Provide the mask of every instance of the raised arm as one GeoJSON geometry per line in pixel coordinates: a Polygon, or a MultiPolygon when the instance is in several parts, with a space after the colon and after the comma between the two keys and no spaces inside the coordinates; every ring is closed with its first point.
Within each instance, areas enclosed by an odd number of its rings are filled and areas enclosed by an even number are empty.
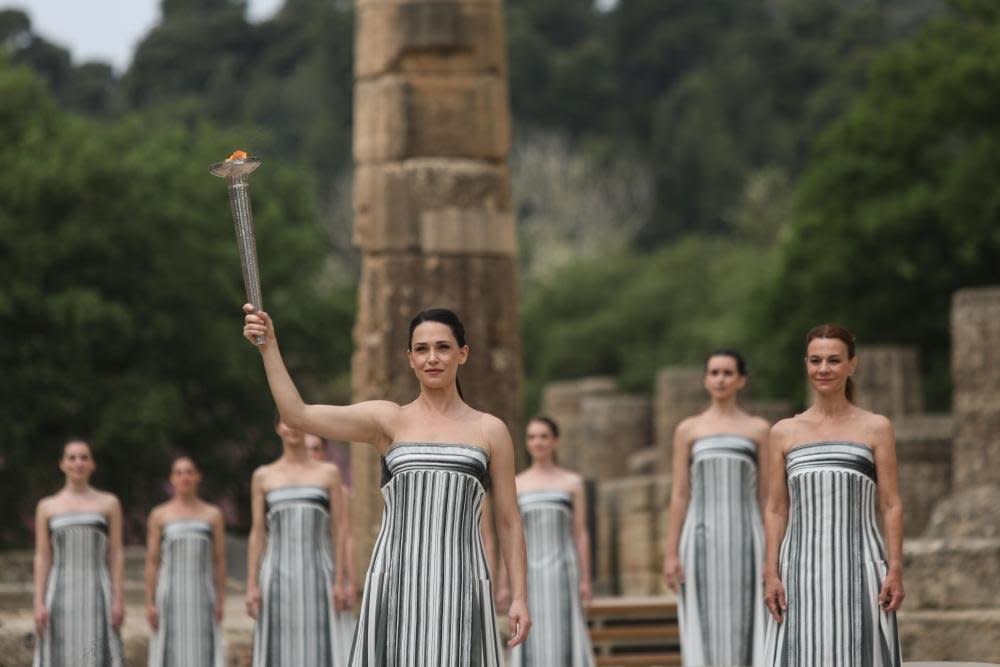
{"type": "Polygon", "coordinates": [[[670,505],[668,511],[668,524],[666,532],[663,571],[663,575],[667,585],[676,593],[684,580],[684,572],[679,557],[679,547],[680,537],[690,501],[690,453],[693,436],[693,422],[689,419],[685,419],[677,427],[674,434],[670,505]]]}
{"type": "Polygon", "coordinates": [[[48,524],[48,502],[44,499],[38,503],[35,514],[35,549],[33,566],[34,582],[34,612],[36,631],[40,637],[45,632],[48,622],[48,612],[45,602],[48,578],[52,561],[51,545],[48,524]]]}
{"type": "Polygon", "coordinates": [[[144,574],[146,613],[148,624],[153,631],[157,630],[159,623],[159,612],[156,600],[156,590],[161,557],[162,522],[160,509],[155,509],[150,514],[147,521],[146,556],[144,574]]]}
{"type": "Polygon", "coordinates": [[[226,564],[226,543],[225,520],[220,508],[214,508],[211,524],[213,539],[213,578],[215,594],[215,614],[216,622],[221,624],[225,606],[227,569],[226,564]]]}
{"type": "Polygon", "coordinates": [[[572,492],[573,510],[573,532],[575,544],[577,551],[580,574],[579,589],[581,601],[584,605],[589,604],[592,598],[590,551],[590,538],[587,526],[587,503],[583,477],[578,477],[575,481],[572,492]]]}
{"type": "Polygon", "coordinates": [[[383,451],[392,442],[392,424],[399,408],[396,404],[386,401],[369,401],[347,406],[315,405],[306,404],[302,399],[284,364],[276,338],[273,323],[266,312],[254,313],[251,305],[247,303],[244,307],[245,315],[244,337],[252,342],[258,337],[263,337],[266,341],[257,347],[261,354],[270,390],[282,419],[290,427],[333,440],[371,443],[383,451]]]}
{"type": "Polygon", "coordinates": [[[898,467],[896,455],[894,430],[890,421],[883,417],[877,417],[873,440],[880,508],[886,535],[888,553],[887,574],[883,582],[879,597],[880,605],[887,611],[895,611],[901,606],[904,596],[902,577],[903,512],[898,485],[898,467]]]}
{"type": "Polygon", "coordinates": [[[502,556],[507,569],[513,599],[508,613],[512,637],[507,646],[512,647],[521,643],[526,639],[532,623],[527,603],[527,561],[524,531],[518,506],[514,476],[515,466],[513,444],[509,433],[503,422],[494,417],[488,417],[484,429],[491,448],[490,474],[492,503],[502,556]]]}
{"type": "Polygon", "coordinates": [[[256,620],[260,609],[259,570],[261,558],[267,541],[265,507],[265,497],[263,487],[263,471],[259,469],[253,473],[251,485],[251,500],[252,522],[248,540],[246,603],[247,613],[256,620]]]}
{"type": "Polygon", "coordinates": [[[765,602],[775,620],[781,622],[787,605],[783,583],[780,579],[779,566],[779,556],[780,546],[786,531],[789,513],[789,498],[788,494],[784,452],[791,443],[791,429],[787,419],[772,426],[768,446],[767,473],[768,497],[764,515],[766,544],[764,568],[765,588],[765,602]]]}

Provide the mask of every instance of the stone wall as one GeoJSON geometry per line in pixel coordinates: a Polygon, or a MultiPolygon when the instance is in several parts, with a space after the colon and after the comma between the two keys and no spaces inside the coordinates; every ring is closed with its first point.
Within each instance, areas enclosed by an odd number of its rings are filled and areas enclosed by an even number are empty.
{"type": "Polygon", "coordinates": [[[857,347],[858,366],[854,378],[856,386],[856,400],[858,405],[876,413],[895,418],[905,415],[924,413],[918,348],[910,346],[870,345],[857,347]]]}
{"type": "MultiPolygon", "coordinates": [[[[408,321],[422,309],[438,306],[456,310],[465,325],[472,356],[459,375],[468,403],[503,418],[519,443],[523,417],[520,327],[517,296],[516,243],[507,157],[511,140],[502,0],[356,0],[354,151],[354,239],[362,254],[352,378],[355,400],[382,398],[403,402],[412,400],[419,389],[405,358],[408,321]]],[[[356,447],[352,453],[358,563],[367,563],[381,514],[379,454],[369,447],[356,447]]]]}

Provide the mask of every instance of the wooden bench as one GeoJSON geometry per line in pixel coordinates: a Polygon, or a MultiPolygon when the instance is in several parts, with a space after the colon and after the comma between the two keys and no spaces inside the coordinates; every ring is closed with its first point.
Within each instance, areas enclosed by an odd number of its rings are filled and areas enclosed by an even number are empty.
{"type": "Polygon", "coordinates": [[[671,597],[607,597],[594,599],[586,610],[597,667],[669,667],[681,665],[676,603],[671,597]]]}

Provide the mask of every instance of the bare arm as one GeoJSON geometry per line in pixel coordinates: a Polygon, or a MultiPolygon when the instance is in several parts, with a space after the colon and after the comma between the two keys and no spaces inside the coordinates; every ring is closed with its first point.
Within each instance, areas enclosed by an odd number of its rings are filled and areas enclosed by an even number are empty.
{"type": "Polygon", "coordinates": [[[280,415],[287,425],[296,429],[334,440],[371,443],[383,451],[391,442],[391,428],[398,406],[388,401],[369,401],[347,406],[311,405],[304,402],[286,368],[275,335],[273,323],[265,311],[254,314],[252,305],[248,304],[243,307],[246,313],[244,335],[250,342],[259,336],[265,337],[265,344],[257,346],[261,354],[269,386],[280,415]]]}
{"type": "Polygon", "coordinates": [[[117,497],[113,497],[110,509],[108,559],[111,578],[112,598],[112,625],[116,628],[120,628],[124,620],[124,556],[123,533],[123,516],[122,507],[117,497]]]}
{"type": "Polygon", "coordinates": [[[590,538],[587,526],[587,503],[583,480],[579,478],[574,485],[572,493],[573,507],[573,529],[574,539],[577,551],[580,574],[580,580],[579,584],[581,599],[584,604],[588,604],[592,596],[591,579],[590,546],[590,538]]]}
{"type": "Polygon", "coordinates": [[[263,487],[263,471],[259,468],[253,475],[251,484],[252,524],[248,539],[247,574],[247,612],[255,619],[259,610],[260,596],[258,577],[261,558],[267,541],[265,522],[265,499],[263,487]]]}
{"type": "Polygon", "coordinates": [[[784,588],[779,575],[779,556],[780,546],[786,531],[789,513],[789,499],[786,476],[784,450],[791,442],[791,430],[786,420],[776,424],[771,430],[768,447],[767,471],[768,497],[764,515],[766,544],[764,568],[765,586],[765,602],[775,620],[781,622],[786,605],[784,588]]]}
{"type": "Polygon", "coordinates": [[[156,593],[158,574],[161,558],[161,549],[162,527],[161,513],[158,509],[154,509],[149,516],[147,523],[146,555],[144,573],[145,595],[147,619],[151,628],[155,631],[158,626],[158,610],[156,606],[156,593]]]}
{"type": "Polygon", "coordinates": [[[527,605],[527,559],[524,532],[517,500],[514,472],[515,467],[513,444],[506,426],[498,418],[489,418],[484,429],[491,446],[490,479],[494,515],[502,554],[509,576],[512,598],[509,614],[512,637],[508,645],[512,647],[524,642],[532,624],[527,605]]]}
{"type": "Polygon", "coordinates": [[[344,559],[343,566],[345,573],[346,598],[348,605],[353,605],[356,597],[356,567],[355,569],[353,530],[350,511],[350,488],[342,483],[341,521],[343,528],[344,550],[344,559]]]}
{"type": "Polygon", "coordinates": [[[770,431],[770,426],[766,420],[761,419],[759,427],[755,436],[755,440],[757,444],[758,478],[758,500],[763,514],[766,510],[768,496],[769,460],[769,448],[768,450],[770,431]]]}
{"type": "Polygon", "coordinates": [[[217,622],[221,622],[225,604],[227,571],[226,562],[226,543],[225,520],[221,511],[217,507],[213,513],[211,524],[213,539],[213,575],[215,594],[215,614],[217,622]]]}
{"type": "Polygon", "coordinates": [[[674,434],[670,505],[668,511],[668,523],[664,547],[663,575],[667,584],[673,591],[677,592],[684,580],[684,573],[679,558],[679,545],[681,533],[686,517],[690,500],[690,454],[693,437],[693,423],[687,418],[677,426],[674,434]]]}
{"type": "Polygon", "coordinates": [[[882,514],[888,552],[888,572],[879,595],[882,606],[888,611],[894,611],[901,606],[904,595],[902,582],[903,530],[903,514],[898,485],[898,467],[896,455],[894,430],[888,419],[879,416],[873,440],[880,510],[882,514]]]}
{"type": "Polygon", "coordinates": [[[339,468],[332,464],[327,464],[331,468],[328,487],[329,501],[330,533],[333,540],[333,546],[335,562],[335,578],[333,584],[336,595],[334,600],[338,608],[342,608],[343,602],[340,596],[341,586],[346,577],[346,572],[343,566],[345,554],[344,523],[342,519],[344,513],[342,506],[343,490],[339,468]]]}
{"type": "Polygon", "coordinates": [[[52,559],[50,538],[48,524],[48,505],[44,499],[37,504],[35,516],[35,548],[33,568],[34,580],[34,605],[36,629],[40,636],[46,628],[48,614],[45,604],[47,581],[51,567],[52,559]]]}
{"type": "Polygon", "coordinates": [[[491,578],[499,573],[497,561],[495,530],[495,526],[492,508],[492,502],[488,496],[484,499],[483,508],[482,520],[480,524],[480,531],[484,546],[484,549],[491,578]]]}

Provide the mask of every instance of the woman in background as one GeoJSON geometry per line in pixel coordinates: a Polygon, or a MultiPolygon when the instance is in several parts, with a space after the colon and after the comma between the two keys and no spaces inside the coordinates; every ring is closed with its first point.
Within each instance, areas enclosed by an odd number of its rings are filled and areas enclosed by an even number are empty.
{"type": "Polygon", "coordinates": [[[705,363],[704,385],[712,401],[705,411],[682,421],[676,428],[674,439],[672,483],[663,572],[667,585],[677,594],[682,656],[684,667],[749,667],[759,664],[764,630],[762,575],[764,543],[761,507],[765,489],[762,462],[766,460],[769,425],[766,420],[747,414],[737,403],[737,393],[746,385],[747,369],[743,357],[734,350],[724,349],[711,353],[705,363]]]}
{"type": "Polygon", "coordinates": [[[771,432],[770,489],[766,511],[765,603],[772,615],[767,624],[764,663],[767,667],[809,667],[813,665],[899,667],[901,658],[896,614],[904,597],[902,578],[902,515],[893,427],[888,419],[857,407],[853,402],[853,376],[857,363],[854,335],[842,327],[828,324],[811,329],[806,336],[805,370],[813,393],[813,404],[803,413],[776,423],[771,432]],[[876,499],[889,541],[886,549],[876,521],[876,499]]]}
{"type": "MultiPolygon", "coordinates": [[[[511,667],[593,667],[594,658],[582,605],[591,602],[590,544],[586,521],[587,511],[583,480],[580,475],[557,465],[556,457],[559,435],[558,424],[548,417],[537,416],[527,424],[526,445],[532,460],[531,466],[516,477],[519,505],[524,525],[528,559],[529,606],[536,620],[535,631],[525,642],[511,651],[511,667]]],[[[497,602],[502,606],[509,604],[510,592],[506,582],[505,569],[500,569],[497,602]]]]}
{"type": "Polygon", "coordinates": [[[39,501],[35,515],[36,539],[34,563],[34,614],[38,641],[34,658],[34,667],[123,667],[123,653],[118,631],[124,620],[123,580],[124,576],[124,557],[122,531],[122,507],[116,496],[91,487],[89,481],[96,468],[91,447],[86,441],[75,439],[64,443],[60,467],[66,479],[62,491],[39,501]]]}
{"type": "Polygon", "coordinates": [[[153,509],[147,522],[147,549],[145,571],[145,585],[147,620],[153,632],[149,647],[149,667],[224,667],[225,655],[221,625],[224,607],[226,570],[224,518],[219,508],[200,499],[197,494],[202,475],[191,457],[181,456],[172,461],[170,481],[174,494],[172,498],[153,509]]]}

